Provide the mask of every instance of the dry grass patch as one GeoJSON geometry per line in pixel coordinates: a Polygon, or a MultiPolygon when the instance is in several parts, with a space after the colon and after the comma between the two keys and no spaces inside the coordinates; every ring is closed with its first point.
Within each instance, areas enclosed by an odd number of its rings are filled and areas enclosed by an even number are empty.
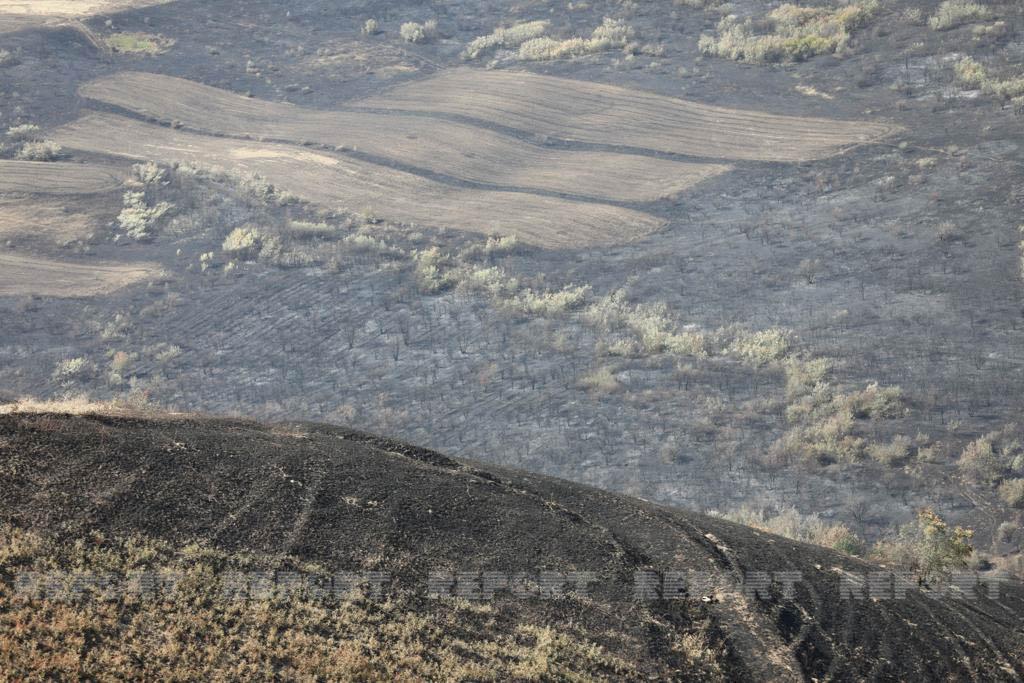
{"type": "Polygon", "coordinates": [[[387,93],[360,102],[367,107],[456,115],[575,141],[614,145],[704,157],[728,159],[798,161],[829,156],[849,146],[874,141],[899,129],[894,126],[878,123],[783,116],[717,107],[620,87],[521,72],[455,68],[428,78],[396,87],[387,93]]]}
{"type": "Polygon", "coordinates": [[[9,253],[0,253],[0,296],[20,296],[31,295],[61,297],[81,297],[107,293],[152,276],[159,271],[159,266],[150,263],[120,264],[103,262],[87,263],[75,263],[9,253]]]}
{"type": "Polygon", "coordinates": [[[715,164],[693,164],[602,152],[553,150],[533,145],[477,127],[421,117],[365,112],[323,112],[245,97],[183,79],[144,73],[123,73],[86,84],[80,90],[82,95],[166,121],[177,121],[194,130],[293,142],[312,141],[342,149],[353,149],[445,175],[503,187],[544,190],[608,200],[627,201],[651,201],[678,193],[707,178],[726,171],[727,167],[715,164]]]}
{"type": "Polygon", "coordinates": [[[365,209],[382,218],[398,222],[450,228],[486,234],[516,235],[521,241],[548,247],[574,247],[584,244],[607,244],[625,241],[660,228],[663,221],[647,214],[610,205],[572,201],[522,193],[465,189],[436,182],[420,176],[344,156],[312,151],[291,145],[250,142],[185,133],[108,114],[94,114],[59,129],[54,136],[68,147],[136,158],[217,166],[259,175],[274,186],[290,190],[309,201],[355,213],[365,209]]]}

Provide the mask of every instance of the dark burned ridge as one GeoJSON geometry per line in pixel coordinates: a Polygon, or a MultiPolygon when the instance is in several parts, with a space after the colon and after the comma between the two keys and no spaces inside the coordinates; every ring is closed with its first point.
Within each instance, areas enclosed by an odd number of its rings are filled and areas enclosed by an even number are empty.
{"type": "Polygon", "coordinates": [[[591,633],[626,632],[648,644],[640,670],[673,677],[672,637],[706,621],[727,646],[721,665],[731,678],[760,680],[830,679],[835,680],[1014,680],[1024,676],[1024,589],[1004,583],[998,601],[981,596],[969,601],[944,599],[925,588],[908,590],[905,599],[845,599],[840,592],[840,573],[860,576],[880,568],[835,553],[701,515],[660,506],[547,477],[460,460],[382,438],[337,427],[300,423],[264,425],[248,421],[177,416],[12,414],[0,419],[0,521],[44,533],[75,536],[94,529],[117,535],[141,533],[180,544],[204,540],[221,549],[302,558],[340,572],[365,567],[365,558],[379,555],[396,588],[425,590],[430,571],[593,571],[589,601],[564,601],[497,594],[495,599],[546,620],[571,619],[591,633]],[[677,599],[638,600],[634,594],[634,572],[644,570],[714,572],[716,587],[677,599]],[[745,597],[740,581],[758,571],[800,573],[792,598],[783,597],[779,584],[757,597],[745,597]],[[670,631],[650,629],[652,616],[670,631]]]}

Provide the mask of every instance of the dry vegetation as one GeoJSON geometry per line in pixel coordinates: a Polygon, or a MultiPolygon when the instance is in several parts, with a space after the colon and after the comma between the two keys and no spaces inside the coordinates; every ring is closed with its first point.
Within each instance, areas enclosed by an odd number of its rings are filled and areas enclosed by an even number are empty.
{"type": "MultiPolygon", "coordinates": [[[[347,593],[321,595],[310,589],[291,595],[276,591],[243,600],[224,590],[230,572],[282,567],[280,560],[247,554],[228,554],[200,545],[173,546],[141,535],[112,540],[95,531],[88,539],[60,542],[5,525],[0,536],[0,669],[20,681],[66,678],[137,680],[274,680],[566,680],[635,678],[638,674],[628,662],[611,655],[572,626],[531,623],[502,608],[460,600],[428,601],[409,591],[397,591],[385,600],[370,597],[358,587],[347,593]],[[106,599],[103,589],[85,590],[77,601],[34,599],[12,594],[13,575],[27,571],[67,572],[68,583],[90,571],[124,579],[148,570],[177,578],[171,589],[151,596],[139,591],[122,600],[106,599]]],[[[316,573],[318,568],[287,558],[283,568],[316,573]]]]}
{"type": "Polygon", "coordinates": [[[969,23],[987,18],[990,10],[985,6],[969,0],[944,0],[939,6],[935,14],[929,18],[928,25],[934,30],[948,30],[969,23]]]}
{"type": "Polygon", "coordinates": [[[242,170],[260,175],[273,185],[288,189],[313,202],[348,211],[367,209],[379,216],[399,222],[487,233],[513,234],[524,241],[545,246],[569,246],[583,243],[604,244],[624,241],[660,228],[661,221],[644,213],[608,205],[572,201],[520,193],[465,189],[443,184],[416,175],[332,153],[315,152],[296,146],[207,137],[150,125],[114,115],[94,113],[56,131],[55,138],[72,148],[151,160],[188,163],[242,170]]]}
{"type": "Polygon", "coordinates": [[[608,85],[512,71],[486,71],[464,68],[447,70],[429,78],[398,87],[385,94],[362,101],[370,107],[460,115],[523,130],[573,140],[724,159],[796,161],[828,156],[850,145],[875,141],[897,130],[892,126],[876,123],[779,116],[752,111],[732,110],[608,85]]]}
{"type": "Polygon", "coordinates": [[[675,194],[727,168],[718,164],[692,164],[611,153],[544,149],[482,128],[420,117],[363,112],[326,112],[304,109],[288,104],[256,100],[186,80],[152,74],[128,72],[86,84],[79,90],[84,96],[200,131],[292,142],[315,142],[344,150],[356,150],[434,172],[496,186],[536,189],[617,201],[648,201],[675,194]]]}

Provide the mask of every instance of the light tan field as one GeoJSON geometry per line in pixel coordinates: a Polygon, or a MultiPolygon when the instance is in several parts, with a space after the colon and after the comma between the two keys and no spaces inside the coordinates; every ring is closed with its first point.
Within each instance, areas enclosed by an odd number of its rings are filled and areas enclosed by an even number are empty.
{"type": "Polygon", "coordinates": [[[108,167],[89,164],[6,160],[0,160],[0,194],[18,193],[61,195],[89,194],[115,190],[120,186],[122,181],[116,171],[108,167]]]}
{"type": "Polygon", "coordinates": [[[548,149],[479,127],[413,115],[310,110],[289,104],[253,99],[186,80],[148,73],[126,72],[95,81],[80,87],[81,95],[166,121],[177,120],[193,130],[299,143],[306,141],[351,148],[409,166],[466,180],[510,188],[553,192],[611,201],[652,201],[676,194],[705,179],[729,169],[721,164],[695,164],[616,153],[548,149]]]}
{"type": "Polygon", "coordinates": [[[382,219],[489,234],[513,234],[526,242],[549,247],[577,247],[581,245],[620,243],[661,228],[663,221],[648,214],[611,205],[568,200],[525,193],[457,188],[413,174],[341,155],[309,150],[294,145],[248,141],[183,132],[110,114],[90,114],[55,131],[51,138],[65,147],[143,159],[185,162],[259,174],[274,185],[318,204],[350,211],[368,210],[382,219]]]}
{"type": "Polygon", "coordinates": [[[150,6],[165,3],[171,0],[0,0],[0,14],[77,17],[120,11],[133,8],[150,6]]]}
{"type": "Polygon", "coordinates": [[[0,296],[18,296],[33,295],[59,297],[79,297],[107,293],[132,283],[146,278],[159,271],[157,264],[139,263],[128,265],[100,262],[89,264],[53,260],[27,255],[0,252],[0,296]]]}
{"type": "Polygon", "coordinates": [[[718,159],[801,161],[829,156],[851,145],[872,142],[899,130],[895,126],[879,123],[782,116],[712,106],[620,87],[521,72],[458,68],[445,70],[432,77],[398,86],[382,95],[359,101],[360,105],[374,108],[460,115],[517,129],[583,142],[621,146],[718,159]]]}
{"type": "Polygon", "coordinates": [[[86,212],[80,212],[72,207],[65,207],[63,200],[33,198],[0,198],[0,239],[5,240],[25,237],[55,245],[62,245],[74,240],[83,238],[100,228],[98,217],[86,212]]]}

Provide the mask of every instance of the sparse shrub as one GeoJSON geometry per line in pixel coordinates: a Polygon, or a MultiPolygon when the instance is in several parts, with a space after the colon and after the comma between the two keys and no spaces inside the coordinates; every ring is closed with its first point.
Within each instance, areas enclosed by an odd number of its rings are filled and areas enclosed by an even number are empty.
{"type": "Polygon", "coordinates": [[[778,327],[751,333],[747,332],[739,332],[727,349],[728,354],[754,366],[761,366],[784,358],[792,346],[792,333],[778,327]]]}
{"type": "Polygon", "coordinates": [[[538,37],[523,42],[519,47],[518,58],[525,61],[539,61],[581,56],[624,47],[632,40],[635,34],[634,29],[621,21],[606,17],[601,25],[594,29],[590,38],[572,38],[565,40],[558,40],[548,37],[538,37]]]}
{"type": "Polygon", "coordinates": [[[142,240],[150,238],[157,222],[171,210],[172,206],[166,202],[160,202],[151,207],[147,204],[146,197],[144,192],[130,190],[123,194],[123,207],[117,218],[117,223],[127,236],[137,240],[142,240]]]}
{"type": "Polygon", "coordinates": [[[9,51],[4,49],[0,49],[0,68],[17,65],[20,61],[9,51]]]}
{"type": "Polygon", "coordinates": [[[805,394],[820,384],[824,382],[831,367],[831,361],[825,358],[802,359],[798,358],[790,358],[783,364],[786,376],[786,397],[791,400],[805,394]]]}
{"type": "Polygon", "coordinates": [[[1024,456],[1024,452],[1019,441],[1014,436],[1016,425],[1009,425],[1001,430],[990,432],[969,443],[965,448],[958,461],[959,470],[969,479],[977,483],[993,484],[997,482],[1010,471],[1017,471],[1018,460],[1024,456]]]}
{"type": "Polygon", "coordinates": [[[903,435],[896,435],[890,443],[886,444],[872,444],[868,446],[867,450],[872,459],[882,464],[892,466],[904,461],[909,456],[912,443],[911,439],[903,435]]]}
{"type": "Polygon", "coordinates": [[[822,519],[816,514],[803,515],[793,507],[784,508],[775,512],[745,506],[717,516],[760,530],[802,542],[829,548],[851,555],[860,556],[864,551],[864,541],[845,524],[828,522],[822,519]]]}
{"type": "Polygon", "coordinates": [[[603,366],[583,376],[579,381],[580,386],[586,389],[599,393],[607,394],[615,391],[620,387],[619,383],[611,369],[607,366],[603,366]]]}
{"type": "Polygon", "coordinates": [[[936,233],[939,240],[945,242],[950,242],[956,240],[960,235],[958,227],[953,221],[941,221],[936,227],[936,233]]]}
{"type": "Polygon", "coordinates": [[[254,227],[244,226],[233,229],[222,243],[222,251],[240,259],[254,259],[259,255],[264,239],[262,232],[254,227]]]}
{"type": "Polygon", "coordinates": [[[1024,478],[1016,478],[1004,481],[999,487],[998,492],[1001,499],[1009,505],[1016,508],[1020,508],[1024,507],[1024,478]]]}
{"type": "Polygon", "coordinates": [[[874,419],[885,418],[891,419],[902,416],[905,411],[902,389],[898,386],[888,387],[882,387],[876,382],[871,382],[863,390],[845,395],[840,397],[841,401],[850,408],[855,418],[863,419],[868,418],[874,419]]]}
{"type": "Polygon", "coordinates": [[[532,289],[528,289],[520,293],[512,300],[506,303],[516,310],[524,313],[548,316],[559,314],[582,306],[591,290],[589,285],[583,286],[570,286],[557,291],[539,292],[532,289]]]}
{"type": "Polygon", "coordinates": [[[436,293],[455,285],[456,281],[447,270],[449,257],[442,255],[438,247],[432,247],[428,249],[414,252],[415,273],[420,291],[427,293],[436,293]]]}
{"type": "Polygon", "coordinates": [[[928,24],[934,30],[948,30],[959,26],[986,18],[989,14],[989,10],[984,6],[969,0],[945,0],[939,6],[935,15],[929,18],[928,24]]]}
{"type": "Polygon", "coordinates": [[[972,57],[963,57],[954,66],[955,80],[962,85],[967,87],[980,89],[983,93],[1005,99],[1011,99],[1024,95],[1024,76],[1002,79],[993,77],[983,65],[972,57]]]}
{"type": "Polygon", "coordinates": [[[42,138],[41,129],[36,124],[23,124],[8,128],[5,136],[15,142],[21,142],[41,140],[42,138]]]}
{"type": "Polygon", "coordinates": [[[52,374],[52,379],[57,382],[66,385],[70,384],[77,380],[86,378],[92,375],[95,371],[95,365],[85,357],[77,357],[60,361],[56,366],[52,374]]]}
{"type": "Polygon", "coordinates": [[[462,54],[464,59],[475,59],[490,51],[500,47],[508,49],[518,47],[526,41],[540,37],[548,30],[549,22],[542,20],[519,23],[507,28],[497,28],[491,34],[475,38],[467,45],[462,54]]]}
{"type": "Polygon", "coordinates": [[[918,512],[916,520],[902,527],[896,537],[876,544],[872,554],[881,561],[898,564],[916,572],[921,579],[928,581],[939,578],[953,571],[966,568],[973,549],[972,545],[973,531],[956,526],[952,528],[930,508],[924,508],[918,512]]]}
{"type": "Polygon", "coordinates": [[[379,31],[379,26],[377,20],[373,18],[368,18],[364,23],[362,29],[362,33],[369,36],[376,35],[379,31]]]}
{"type": "Polygon", "coordinates": [[[835,9],[816,7],[803,7],[788,3],[782,5],[768,13],[763,20],[758,21],[750,18],[741,19],[735,15],[728,15],[719,22],[716,31],[718,36],[702,35],[697,46],[703,54],[751,63],[764,63],[786,61],[801,61],[817,55],[838,53],[847,46],[853,30],[860,27],[878,12],[880,5],[879,0],[860,0],[835,9]]]}
{"type": "Polygon", "coordinates": [[[35,161],[39,161],[44,162],[57,160],[62,155],[62,147],[53,141],[32,141],[23,143],[16,154],[16,158],[20,160],[35,161]]]}
{"type": "Polygon", "coordinates": [[[798,275],[809,285],[814,284],[821,271],[821,261],[818,259],[803,259],[798,266],[798,275]]]}
{"type": "Polygon", "coordinates": [[[295,238],[300,240],[321,239],[329,239],[338,236],[338,230],[335,226],[322,222],[315,223],[304,221],[291,221],[289,224],[289,233],[295,238]]]}

